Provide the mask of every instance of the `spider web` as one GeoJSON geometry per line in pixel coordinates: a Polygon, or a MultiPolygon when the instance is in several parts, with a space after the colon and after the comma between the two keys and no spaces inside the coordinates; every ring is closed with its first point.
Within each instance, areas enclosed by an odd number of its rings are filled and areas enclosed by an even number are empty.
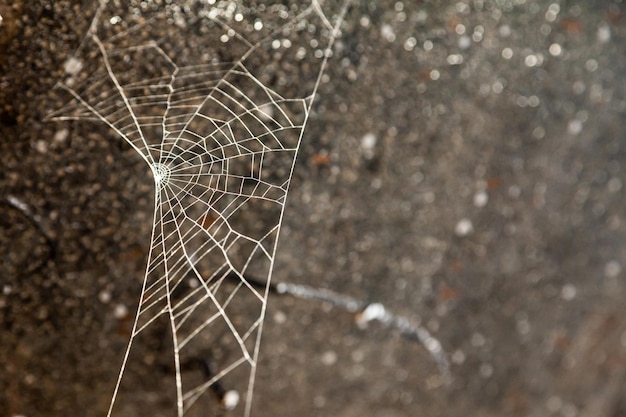
{"type": "Polygon", "coordinates": [[[177,416],[185,416],[208,389],[220,394],[220,381],[228,375],[238,373],[247,383],[244,406],[239,408],[239,414],[250,415],[260,342],[278,236],[297,152],[318,86],[349,3],[328,5],[315,1],[296,7],[267,5],[252,9],[236,2],[190,1],[175,6],[158,2],[132,2],[124,7],[118,2],[101,2],[89,32],[76,54],[65,63],[67,76],[56,89],[69,96],[67,103],[50,117],[63,120],[87,119],[103,122],[138,152],[152,170],[155,187],[153,228],[148,258],[138,310],[109,409],[108,416],[121,412],[115,401],[124,394],[128,368],[140,359],[132,354],[140,340],[154,325],[166,325],[170,328],[177,416]],[[223,356],[203,362],[204,378],[186,370],[202,356],[210,343],[219,343],[223,356]],[[248,274],[267,278],[262,288],[248,281],[248,274]]]}

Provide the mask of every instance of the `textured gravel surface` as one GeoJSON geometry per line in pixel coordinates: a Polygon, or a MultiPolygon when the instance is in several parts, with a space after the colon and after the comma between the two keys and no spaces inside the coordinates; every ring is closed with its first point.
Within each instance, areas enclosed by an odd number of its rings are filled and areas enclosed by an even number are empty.
{"type": "MultiPolygon", "coordinates": [[[[435,363],[424,348],[378,326],[360,331],[349,314],[326,305],[279,296],[270,300],[255,394],[255,416],[619,416],[626,415],[626,306],[626,207],[623,196],[626,177],[626,6],[620,1],[414,1],[353,2],[302,144],[278,249],[274,279],[327,288],[362,299],[382,302],[394,312],[421,322],[441,341],[451,361],[452,382],[442,386],[435,363]]],[[[43,122],[44,116],[61,104],[51,90],[86,32],[95,7],[89,1],[0,1],[0,321],[0,416],[100,416],[106,413],[140,288],[150,235],[153,184],[147,167],[123,141],[101,125],[84,122],[43,122]]],[[[170,395],[158,391],[159,381],[172,376],[158,368],[130,397],[142,415],[174,415],[170,395]]],[[[145,347],[145,354],[169,359],[168,351],[145,347]]]]}

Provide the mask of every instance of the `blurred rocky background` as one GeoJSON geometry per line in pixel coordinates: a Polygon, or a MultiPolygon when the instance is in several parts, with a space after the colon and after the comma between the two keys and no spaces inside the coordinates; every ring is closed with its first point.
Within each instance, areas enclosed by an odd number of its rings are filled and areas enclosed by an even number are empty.
{"type": "MultiPolygon", "coordinates": [[[[420,322],[440,340],[451,361],[452,382],[442,385],[435,363],[423,347],[375,324],[363,332],[349,314],[323,304],[277,296],[270,300],[255,394],[254,416],[565,416],[614,417],[626,415],[626,282],[626,213],[623,195],[626,178],[626,5],[619,1],[560,0],[354,1],[350,8],[303,141],[284,220],[274,279],[330,289],[365,300],[380,301],[394,312],[420,322]]],[[[105,416],[141,285],[152,216],[152,181],[147,167],[123,141],[101,125],[83,122],[43,122],[44,116],[61,104],[51,91],[86,32],[96,7],[95,1],[0,1],[0,336],[0,416],[105,416]]],[[[175,415],[162,393],[137,388],[143,415],[175,415]]]]}

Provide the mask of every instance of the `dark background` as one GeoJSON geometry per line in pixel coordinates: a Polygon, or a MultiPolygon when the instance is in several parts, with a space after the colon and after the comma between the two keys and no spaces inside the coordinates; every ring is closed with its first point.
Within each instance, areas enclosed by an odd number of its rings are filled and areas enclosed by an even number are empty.
{"type": "MultiPolygon", "coordinates": [[[[626,416],[626,341],[624,264],[626,260],[626,213],[624,204],[626,112],[626,6],[619,1],[421,1],[353,3],[304,138],[290,193],[273,279],[332,289],[362,299],[382,302],[394,312],[421,322],[441,341],[452,362],[452,383],[441,386],[434,361],[422,347],[376,325],[362,332],[347,313],[313,302],[277,297],[271,298],[262,347],[253,415],[386,416],[626,416]],[[467,235],[457,228],[469,220],[472,226],[467,235]]],[[[133,314],[148,247],[152,205],[152,181],[147,167],[128,146],[101,125],[42,121],[60,102],[50,91],[63,74],[63,65],[85,34],[96,5],[89,2],[45,1],[0,1],[0,217],[0,416],[105,415],[125,344],[123,307],[133,314]]],[[[142,415],[174,415],[158,393],[137,389],[142,415]]]]}

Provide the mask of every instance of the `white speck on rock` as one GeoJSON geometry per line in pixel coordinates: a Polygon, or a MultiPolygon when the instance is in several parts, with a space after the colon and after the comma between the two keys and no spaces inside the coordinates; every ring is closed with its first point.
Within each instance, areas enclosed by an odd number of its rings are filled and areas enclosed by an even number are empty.
{"type": "Polygon", "coordinates": [[[64,65],[64,69],[67,74],[74,75],[78,73],[82,68],[83,64],[81,60],[75,57],[70,57],[65,61],[64,65]]]}
{"type": "Polygon", "coordinates": [[[476,192],[473,197],[473,203],[475,206],[480,208],[485,206],[488,202],[488,195],[485,191],[481,190],[481,191],[476,192]]]}
{"type": "Polygon", "coordinates": [[[337,362],[338,358],[337,353],[333,351],[327,351],[322,354],[321,359],[322,364],[326,365],[327,366],[331,366],[335,364],[337,362]]]}
{"type": "Polygon", "coordinates": [[[458,236],[463,237],[468,235],[473,232],[474,229],[471,220],[464,218],[466,219],[462,219],[456,224],[455,229],[455,234],[458,236]]]}
{"type": "Polygon", "coordinates": [[[271,104],[266,104],[262,105],[258,108],[259,116],[263,121],[268,121],[273,119],[274,115],[274,106],[271,104]]]}
{"type": "Polygon", "coordinates": [[[39,153],[43,154],[47,153],[48,147],[48,145],[46,141],[44,140],[38,140],[35,144],[35,148],[39,153]]]}
{"type": "Polygon", "coordinates": [[[123,304],[117,304],[114,310],[114,314],[115,318],[119,319],[123,319],[127,317],[128,313],[128,311],[127,307],[123,304]]]}
{"type": "Polygon", "coordinates": [[[387,24],[383,24],[381,27],[381,36],[387,41],[391,43],[395,41],[396,37],[396,36],[391,25],[387,24]]]}
{"type": "Polygon", "coordinates": [[[111,301],[112,296],[111,295],[110,291],[104,290],[103,290],[98,294],[98,298],[101,303],[105,304],[111,301]]]}
{"type": "Polygon", "coordinates": [[[492,376],[494,372],[494,367],[490,364],[482,364],[479,369],[479,372],[482,377],[486,379],[491,377],[492,376]]]}
{"type": "Polygon", "coordinates": [[[622,182],[619,178],[615,177],[613,177],[608,181],[607,186],[608,191],[612,193],[616,193],[622,189],[622,182]]]}
{"type": "Polygon", "coordinates": [[[568,127],[567,128],[569,133],[573,135],[577,135],[581,133],[582,132],[583,124],[581,120],[577,119],[573,119],[568,123],[568,127]]]}
{"type": "Polygon", "coordinates": [[[240,400],[240,396],[238,392],[234,390],[228,390],[224,395],[222,399],[222,403],[224,408],[227,410],[233,410],[238,404],[240,400]]]}
{"type": "Polygon", "coordinates": [[[576,297],[577,291],[576,287],[574,285],[570,284],[566,284],[562,287],[561,292],[561,298],[567,301],[571,301],[572,300],[576,297]]]}
{"type": "Polygon", "coordinates": [[[285,313],[281,311],[277,311],[274,315],[273,318],[274,322],[278,324],[282,324],[286,322],[287,318],[287,317],[285,313]]]}
{"type": "Polygon", "coordinates": [[[53,137],[53,141],[58,144],[58,143],[62,143],[66,141],[69,136],[69,130],[67,129],[61,129],[56,132],[53,137]]]}
{"type": "Polygon", "coordinates": [[[611,31],[610,27],[606,24],[601,24],[603,25],[600,25],[597,31],[597,38],[600,43],[606,43],[610,41],[611,37],[611,31]]]}
{"type": "Polygon", "coordinates": [[[607,262],[604,269],[605,276],[610,278],[614,278],[618,276],[621,272],[622,271],[622,267],[620,263],[617,261],[614,260],[607,262]]]}
{"type": "Polygon", "coordinates": [[[362,137],[361,142],[361,146],[364,151],[372,151],[375,146],[377,142],[377,140],[376,136],[372,133],[367,133],[362,137]]]}

